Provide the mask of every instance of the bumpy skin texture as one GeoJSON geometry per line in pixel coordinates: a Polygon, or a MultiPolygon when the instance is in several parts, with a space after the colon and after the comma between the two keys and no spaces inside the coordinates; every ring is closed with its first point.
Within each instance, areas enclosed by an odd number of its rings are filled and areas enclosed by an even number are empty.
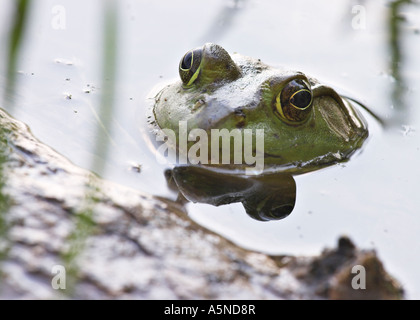
{"type": "MultiPolygon", "coordinates": [[[[210,137],[211,129],[250,129],[255,133],[257,129],[264,129],[264,163],[266,168],[274,168],[296,173],[300,173],[316,169],[334,163],[347,160],[361,146],[368,136],[367,123],[347,100],[342,98],[331,88],[324,85],[300,72],[271,67],[258,60],[236,54],[230,55],[220,46],[213,44],[204,44],[201,53],[201,66],[196,80],[188,86],[178,81],[163,88],[156,96],[153,110],[156,124],[161,129],[172,129],[178,135],[179,121],[187,121],[189,130],[196,128],[204,129],[210,137]],[[288,83],[297,79],[307,83],[313,97],[310,108],[306,109],[307,119],[299,124],[283,120],[276,110],[276,99],[288,83]]],[[[190,146],[196,142],[190,142],[190,146]]]]}

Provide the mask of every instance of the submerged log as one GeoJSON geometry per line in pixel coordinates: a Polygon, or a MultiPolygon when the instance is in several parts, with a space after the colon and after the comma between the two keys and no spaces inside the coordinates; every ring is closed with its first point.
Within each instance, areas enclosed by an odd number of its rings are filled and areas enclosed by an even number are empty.
{"type": "Polygon", "coordinates": [[[1,149],[4,154],[2,195],[9,197],[9,206],[1,213],[5,226],[0,243],[5,252],[0,263],[0,299],[55,299],[59,298],[82,299],[336,299],[398,299],[403,297],[402,287],[385,270],[375,251],[358,249],[348,238],[341,238],[336,249],[329,249],[314,257],[272,256],[244,249],[192,221],[180,204],[103,180],[91,173],[76,166],[52,149],[34,138],[27,126],[0,111],[0,124],[3,129],[1,149]],[[366,289],[351,286],[356,275],[352,268],[357,265],[364,266],[366,274],[366,289]]]}

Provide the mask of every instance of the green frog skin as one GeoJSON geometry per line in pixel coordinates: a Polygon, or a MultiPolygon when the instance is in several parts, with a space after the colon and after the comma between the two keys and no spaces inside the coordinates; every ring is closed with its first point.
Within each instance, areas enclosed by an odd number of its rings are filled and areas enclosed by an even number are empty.
{"type": "MultiPolygon", "coordinates": [[[[257,130],[263,129],[264,135],[263,157],[265,170],[285,171],[294,174],[302,173],[318,169],[338,162],[347,161],[353,153],[361,147],[368,136],[367,123],[351,103],[340,95],[333,89],[298,71],[270,67],[259,60],[236,54],[231,55],[219,45],[208,43],[203,46],[189,51],[182,57],[179,66],[180,80],[166,86],[154,97],[153,114],[155,127],[162,129],[169,129],[175,132],[178,140],[180,122],[186,123],[188,130],[201,129],[211,136],[211,129],[238,129],[241,133],[250,128],[254,134],[254,142],[257,130]]],[[[209,159],[209,167],[244,170],[249,164],[222,164],[212,165],[209,159]]],[[[188,147],[194,146],[195,141],[188,141],[188,147]]]]}

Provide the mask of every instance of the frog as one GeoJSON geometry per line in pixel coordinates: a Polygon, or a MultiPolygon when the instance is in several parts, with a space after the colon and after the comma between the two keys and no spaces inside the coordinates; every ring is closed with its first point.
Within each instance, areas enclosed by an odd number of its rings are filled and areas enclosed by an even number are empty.
{"type": "Polygon", "coordinates": [[[194,151],[201,156],[192,164],[229,172],[253,172],[259,174],[270,172],[286,172],[292,174],[305,173],[346,161],[362,147],[368,136],[368,126],[366,120],[350,99],[339,94],[333,88],[302,72],[278,66],[274,67],[264,63],[259,59],[253,58],[236,53],[229,54],[221,45],[206,42],[204,45],[187,51],[181,58],[178,69],[180,78],[164,86],[154,97],[152,109],[151,122],[156,130],[175,133],[167,147],[178,152],[178,157],[186,158],[190,149],[195,145],[194,151]],[[223,145],[223,150],[219,139],[204,139],[205,133],[209,136],[218,130],[228,132],[231,139],[236,134],[243,134],[243,140],[230,139],[229,143],[223,145]],[[244,156],[236,158],[234,153],[245,149],[248,145],[252,145],[248,150],[255,158],[259,156],[263,164],[263,170],[254,170],[257,160],[253,163],[244,160],[244,156]],[[220,161],[221,157],[215,158],[210,152],[218,149],[229,152],[229,161],[220,161]],[[233,144],[239,141],[243,144],[237,150],[233,144]],[[198,145],[199,141],[206,142],[208,146],[198,145]],[[244,139],[246,132],[250,134],[248,140],[244,139]],[[211,145],[215,140],[219,144],[215,147],[211,145]],[[194,130],[199,133],[191,136],[194,130]],[[182,137],[186,130],[187,136],[182,137]]]}

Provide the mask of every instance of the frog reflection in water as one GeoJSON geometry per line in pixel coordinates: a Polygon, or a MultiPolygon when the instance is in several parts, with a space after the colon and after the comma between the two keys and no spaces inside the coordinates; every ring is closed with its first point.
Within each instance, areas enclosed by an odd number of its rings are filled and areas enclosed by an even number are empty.
{"type": "MultiPolygon", "coordinates": [[[[299,174],[319,169],[338,162],[347,161],[354,152],[361,147],[368,135],[366,122],[348,100],[342,97],[331,88],[300,72],[270,67],[258,60],[236,54],[229,55],[220,45],[208,43],[201,47],[188,51],[180,61],[179,70],[181,80],[166,86],[156,95],[153,109],[154,119],[153,123],[160,129],[169,129],[175,132],[178,146],[179,126],[181,120],[187,124],[188,130],[202,128],[210,137],[212,129],[244,130],[251,129],[255,138],[258,129],[264,129],[263,151],[264,171],[257,176],[247,176],[242,173],[251,166],[244,161],[240,164],[231,162],[226,164],[212,163],[208,152],[209,162],[198,169],[178,170],[173,177],[180,190],[186,198],[193,201],[212,203],[201,194],[208,189],[213,171],[218,183],[223,183],[220,170],[226,175],[225,182],[238,179],[239,190],[247,190],[247,195],[241,198],[237,193],[224,190],[226,197],[220,202],[212,202],[216,205],[227,203],[230,193],[232,201],[241,201],[253,194],[265,194],[254,190],[266,187],[264,180],[270,181],[268,190],[272,187],[275,180],[273,176],[278,175],[279,185],[285,181],[288,188],[296,189],[295,184],[290,182],[291,175],[299,174]],[[202,196],[196,197],[191,194],[195,190],[202,196]],[[181,185],[184,181],[189,184],[188,189],[181,185]],[[200,180],[205,188],[200,188],[200,180]]],[[[270,212],[267,203],[267,197],[261,196],[261,203],[255,202],[247,212],[264,209],[265,213],[252,215],[263,220],[279,219],[290,213],[294,204],[288,191],[287,203],[285,206],[272,205],[274,212],[270,212]]],[[[188,147],[194,146],[195,141],[188,141],[188,147]]],[[[232,160],[234,150],[233,145],[230,149],[232,160]]],[[[254,146],[253,151],[258,152],[254,146]]]]}

